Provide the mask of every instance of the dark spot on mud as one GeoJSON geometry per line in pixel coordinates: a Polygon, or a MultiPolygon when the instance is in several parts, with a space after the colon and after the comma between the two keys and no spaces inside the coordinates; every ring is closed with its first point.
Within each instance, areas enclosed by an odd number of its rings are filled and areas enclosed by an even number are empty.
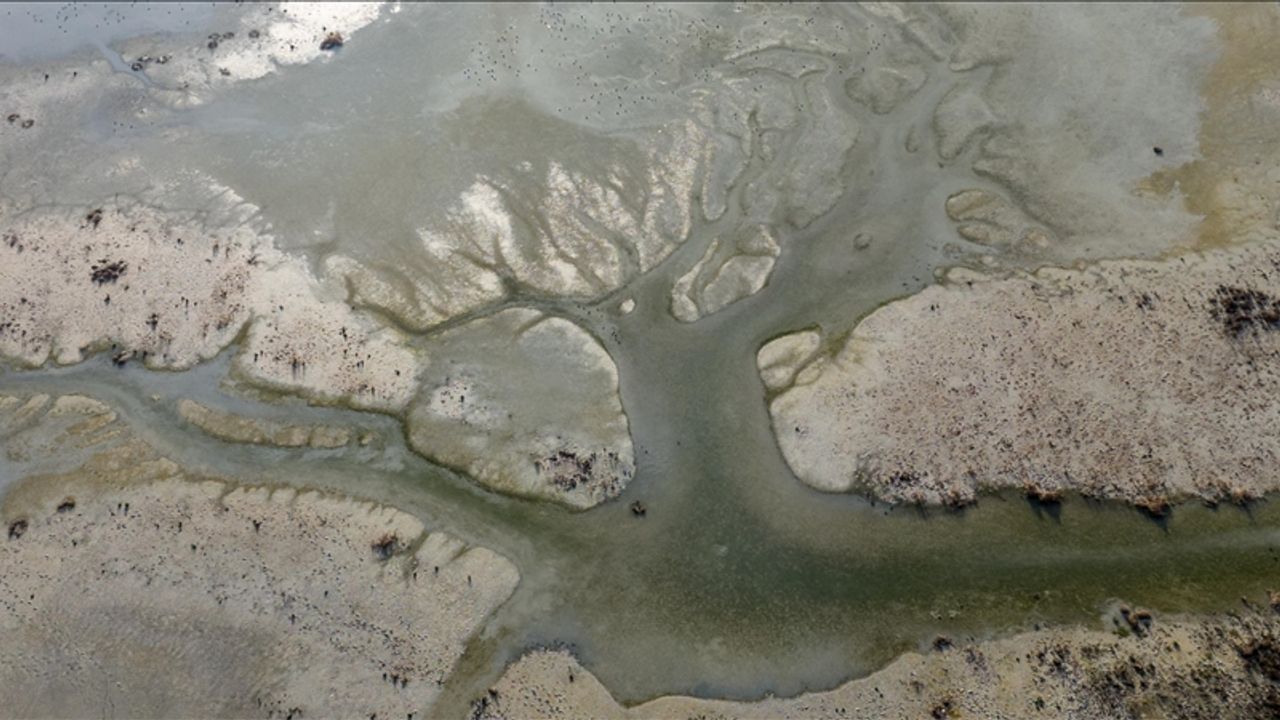
{"type": "Polygon", "coordinates": [[[1211,315],[1221,322],[1227,335],[1235,339],[1247,333],[1255,334],[1280,329],[1280,300],[1261,291],[1223,285],[1218,287],[1216,293],[1211,301],[1211,315]]]}
{"type": "Polygon", "coordinates": [[[130,65],[131,70],[135,72],[139,72],[143,70],[144,66],[142,62],[136,61],[130,65]]]}
{"type": "Polygon", "coordinates": [[[932,647],[935,651],[944,652],[953,648],[954,644],[950,638],[944,635],[937,635],[932,642],[932,647]]]}
{"type": "Polygon", "coordinates": [[[21,127],[24,129],[29,129],[34,126],[35,122],[34,119],[28,118],[21,123],[21,127]]]}
{"type": "Polygon", "coordinates": [[[110,261],[103,259],[91,266],[91,279],[95,284],[102,285],[110,283],[114,283],[127,272],[128,266],[124,261],[110,261]]]}
{"type": "Polygon", "coordinates": [[[76,503],[73,497],[66,497],[56,508],[56,513],[64,513],[69,512],[76,507],[76,503]]]}
{"type": "Polygon", "coordinates": [[[253,29],[248,32],[248,37],[252,39],[257,39],[260,35],[260,31],[256,29],[253,29]]]}
{"type": "Polygon", "coordinates": [[[585,485],[591,480],[595,459],[595,454],[581,456],[574,452],[567,450],[559,450],[540,461],[535,462],[535,468],[541,473],[549,474],[552,484],[565,491],[570,491],[581,485],[585,485]]]}
{"type": "Polygon", "coordinates": [[[28,521],[24,519],[18,519],[10,524],[8,530],[8,536],[10,540],[18,539],[24,535],[28,528],[28,521]]]}
{"type": "Polygon", "coordinates": [[[635,500],[630,505],[630,510],[633,515],[637,517],[644,517],[647,513],[647,508],[644,503],[639,500],[635,500]]]}
{"type": "Polygon", "coordinates": [[[7,122],[11,124],[15,123],[20,119],[20,115],[17,113],[10,113],[6,118],[7,122]]]}
{"type": "Polygon", "coordinates": [[[1155,146],[1153,149],[1154,154],[1161,157],[1165,154],[1163,148],[1159,146],[1155,146]]]}
{"type": "Polygon", "coordinates": [[[376,558],[380,561],[385,561],[398,552],[400,548],[397,536],[393,534],[385,534],[371,545],[376,558]]]}
{"type": "Polygon", "coordinates": [[[95,229],[99,226],[103,218],[103,208],[97,208],[88,213],[85,218],[86,224],[92,225],[95,229]]]}
{"type": "Polygon", "coordinates": [[[889,474],[887,482],[892,487],[897,488],[914,487],[920,483],[921,477],[919,474],[913,471],[898,471],[889,474]]]}
{"type": "Polygon", "coordinates": [[[1272,636],[1264,636],[1244,643],[1237,648],[1240,656],[1251,671],[1260,673],[1272,683],[1280,683],[1280,649],[1272,636]]]}
{"type": "Polygon", "coordinates": [[[320,44],[320,49],[326,51],[334,50],[343,46],[344,42],[342,35],[335,31],[328,33],[328,34],[320,44]]]}

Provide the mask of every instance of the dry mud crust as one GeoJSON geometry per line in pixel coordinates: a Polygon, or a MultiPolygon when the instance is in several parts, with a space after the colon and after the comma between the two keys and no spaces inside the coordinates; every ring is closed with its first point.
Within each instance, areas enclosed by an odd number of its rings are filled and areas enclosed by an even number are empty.
{"type": "MultiPolygon", "coordinates": [[[[28,477],[9,490],[2,508],[7,535],[0,542],[0,691],[7,715],[85,717],[107,710],[121,716],[415,716],[430,707],[468,640],[484,620],[513,591],[519,577],[512,563],[484,548],[471,548],[442,532],[427,532],[418,520],[395,509],[322,493],[238,486],[224,481],[194,478],[132,437],[102,450],[70,473],[28,477]]],[[[128,434],[108,407],[84,398],[59,398],[51,410],[100,420],[128,434]]],[[[51,422],[38,412],[46,403],[5,402],[6,414],[25,424],[51,422]]],[[[89,437],[74,428],[67,436],[89,437]]]]}
{"type": "Polygon", "coordinates": [[[627,709],[614,702],[607,690],[565,650],[537,650],[513,664],[497,684],[472,703],[472,720],[507,718],[805,718],[1069,718],[1106,720],[1153,717],[1194,719],[1275,717],[1280,711],[1280,618],[1271,608],[1229,616],[1163,622],[1160,618],[1140,636],[1073,628],[1042,631],[974,644],[955,644],[941,637],[930,654],[906,654],[881,671],[831,690],[784,699],[738,702],[667,696],[627,709]]]}
{"type": "Polygon", "coordinates": [[[883,307],[862,321],[834,355],[799,360],[781,372],[772,358],[794,339],[777,340],[761,349],[760,364],[779,393],[770,402],[775,433],[788,463],[803,482],[827,491],[869,491],[889,501],[960,504],[972,501],[980,490],[1014,487],[1047,497],[1066,491],[1125,500],[1160,513],[1174,497],[1248,501],[1280,486],[1275,469],[1280,442],[1280,240],[1270,237],[1247,245],[1163,261],[1113,261],[1080,270],[1049,269],[1001,278],[954,270],[944,283],[883,307]]]}
{"type": "Polygon", "coordinates": [[[87,351],[110,349],[120,363],[136,357],[152,367],[185,368],[210,357],[233,340],[251,314],[246,298],[257,270],[255,263],[268,244],[243,224],[213,229],[186,215],[163,214],[143,205],[112,205],[44,209],[6,218],[0,228],[0,354],[28,366],[39,366],[51,358],[60,365],[82,361],[87,351]]]}
{"type": "Polygon", "coordinates": [[[312,275],[301,260],[275,250],[272,238],[255,229],[256,208],[225,189],[205,212],[223,212],[239,220],[219,226],[204,222],[199,212],[163,211],[138,202],[123,201],[94,206],[40,208],[0,221],[0,357],[28,367],[77,363],[93,352],[106,351],[117,365],[139,360],[151,368],[185,369],[212,357],[245,333],[234,366],[238,376],[256,385],[300,395],[317,402],[345,402],[360,408],[388,411],[403,409],[413,394],[419,358],[407,348],[404,335],[380,324],[348,305],[341,285],[312,275]]]}

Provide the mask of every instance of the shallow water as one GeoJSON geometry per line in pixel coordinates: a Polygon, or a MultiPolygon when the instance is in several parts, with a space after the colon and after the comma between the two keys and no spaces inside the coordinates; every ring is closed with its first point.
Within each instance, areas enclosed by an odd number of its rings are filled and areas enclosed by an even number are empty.
{"type": "MultiPolygon", "coordinates": [[[[494,495],[408,451],[393,418],[258,394],[260,403],[224,382],[232,349],[195,370],[179,374],[113,367],[102,357],[72,368],[0,375],[0,392],[85,392],[112,403],[158,450],[192,468],[246,479],[329,488],[394,504],[515,560],[523,577],[516,595],[474,643],[447,688],[446,707],[459,711],[525,648],[566,642],[621,701],[632,702],[671,692],[749,698],[832,686],[941,635],[983,637],[1046,623],[1095,622],[1113,597],[1165,612],[1222,609],[1265,588],[1280,568],[1280,511],[1267,502],[1246,510],[1182,505],[1163,526],[1125,508],[1073,499],[1053,513],[1014,497],[989,497],[961,513],[894,509],[810,490],[794,479],[775,445],[754,354],[764,341],[783,332],[817,325],[832,344],[872,308],[931,283],[937,270],[988,252],[957,237],[942,209],[946,196],[964,187],[998,188],[960,162],[940,162],[930,151],[905,152],[909,134],[931,134],[930,110],[952,86],[948,76],[933,74],[889,122],[850,102],[839,71],[809,82],[799,98],[825,96],[863,125],[839,176],[846,187],[835,207],[812,222],[780,226],[782,255],[766,289],[690,326],[668,312],[670,285],[721,231],[752,218],[744,190],[772,167],[763,154],[752,155],[719,218],[695,217],[690,238],[657,267],[619,289],[586,299],[519,293],[506,300],[572,318],[600,339],[616,361],[637,456],[637,475],[620,499],[582,514],[494,495]],[[371,447],[322,452],[225,445],[177,421],[173,402],[181,396],[252,415],[351,423],[380,433],[371,447]],[[624,296],[638,301],[631,315],[615,310],[624,296]],[[636,498],[649,509],[641,520],[627,510],[636,498]],[[856,249],[857,233],[871,236],[869,247],[856,249]]],[[[639,167],[654,126],[686,111],[686,91],[715,74],[736,12],[732,6],[603,9],[572,6],[560,14],[468,5],[406,6],[392,20],[367,27],[335,57],[222,90],[215,101],[186,111],[151,107],[150,124],[121,128],[136,106],[106,103],[93,114],[108,153],[133,153],[157,179],[197,172],[254,203],[280,244],[319,263],[333,252],[428,273],[416,229],[435,220],[478,175],[501,174],[517,161],[590,164],[610,152],[623,172],[639,167]],[[660,40],[669,32],[682,39],[668,51],[660,40]]],[[[57,178],[63,197],[94,197],[120,188],[69,172],[57,178]]],[[[177,189],[163,199],[171,205],[198,204],[199,191],[177,189]]],[[[780,137],[775,157],[798,151],[796,138],[780,137]]],[[[1048,262],[1048,254],[1004,259],[1013,266],[1048,262]]],[[[1055,248],[1069,258],[1092,256],[1091,247],[1055,248]]],[[[1132,245],[1126,254],[1159,254],[1165,246],[1132,245]]],[[[217,30],[217,13],[201,21],[217,30]]]]}

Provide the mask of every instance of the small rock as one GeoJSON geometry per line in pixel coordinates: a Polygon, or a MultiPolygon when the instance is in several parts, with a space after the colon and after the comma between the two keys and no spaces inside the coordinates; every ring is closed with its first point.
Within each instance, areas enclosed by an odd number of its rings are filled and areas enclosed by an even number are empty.
{"type": "Polygon", "coordinates": [[[1139,499],[1133,504],[1142,512],[1151,518],[1157,520],[1161,520],[1167,518],[1171,512],[1171,506],[1166,497],[1160,496],[1150,496],[1139,499]]]}
{"type": "Polygon", "coordinates": [[[326,51],[333,50],[343,46],[344,42],[342,35],[335,31],[329,33],[321,43],[320,45],[320,49],[326,51]]]}
{"type": "Polygon", "coordinates": [[[1024,486],[1024,494],[1030,500],[1036,503],[1049,505],[1062,503],[1063,496],[1062,491],[1044,488],[1030,483],[1024,486]]]}
{"type": "Polygon", "coordinates": [[[644,517],[647,512],[646,506],[640,500],[636,500],[629,506],[633,515],[637,517],[644,517]]]}
{"type": "Polygon", "coordinates": [[[1153,621],[1152,613],[1144,609],[1131,610],[1128,606],[1120,606],[1119,613],[1130,629],[1138,636],[1144,636],[1151,626],[1153,621]]]}

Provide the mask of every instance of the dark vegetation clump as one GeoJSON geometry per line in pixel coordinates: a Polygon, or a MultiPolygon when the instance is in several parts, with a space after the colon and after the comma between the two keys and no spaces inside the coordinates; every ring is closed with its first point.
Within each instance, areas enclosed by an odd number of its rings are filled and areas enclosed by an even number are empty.
{"type": "Polygon", "coordinates": [[[553,484],[566,491],[570,491],[581,485],[587,484],[591,480],[595,459],[594,453],[583,457],[569,450],[559,450],[535,464],[536,469],[541,472],[549,472],[553,484]]]}
{"type": "Polygon", "coordinates": [[[1265,636],[1246,642],[1237,648],[1241,658],[1250,670],[1259,673],[1272,683],[1280,683],[1280,648],[1274,638],[1269,636],[1265,636]]]}
{"type": "Polygon", "coordinates": [[[114,283],[127,272],[128,266],[124,261],[110,261],[103,259],[91,266],[91,280],[98,285],[102,285],[110,283],[114,283]]]}
{"type": "Polygon", "coordinates": [[[1280,329],[1280,300],[1261,291],[1223,285],[1218,287],[1211,301],[1211,315],[1223,324],[1224,330],[1229,337],[1238,338],[1246,334],[1256,334],[1280,329]]]}

